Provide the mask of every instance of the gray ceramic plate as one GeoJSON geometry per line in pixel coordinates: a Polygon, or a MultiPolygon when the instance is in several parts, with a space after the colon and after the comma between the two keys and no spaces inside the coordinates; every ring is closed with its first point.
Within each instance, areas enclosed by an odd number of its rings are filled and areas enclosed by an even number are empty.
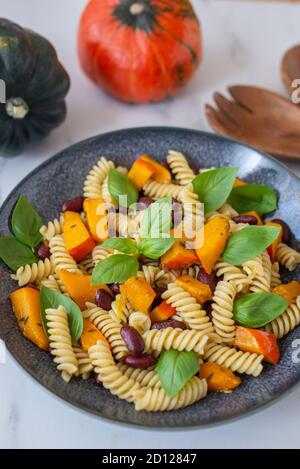
{"type": "MultiPolygon", "coordinates": [[[[40,212],[46,221],[56,216],[63,200],[80,194],[85,176],[100,155],[105,155],[122,165],[131,164],[137,154],[147,153],[160,160],[164,160],[169,149],[174,149],[184,152],[195,167],[203,167],[233,165],[240,167],[239,176],[250,182],[262,183],[272,186],[279,194],[279,208],[276,216],[284,219],[290,225],[296,238],[300,240],[300,182],[288,169],[273,159],[249,147],[221,137],[196,131],[174,128],[138,128],[110,133],[93,138],[77,144],[63,151],[46,162],[24,179],[7,198],[0,211],[0,235],[7,234],[9,214],[20,193],[24,194],[40,212]]],[[[233,394],[211,394],[207,398],[192,406],[182,410],[164,413],[135,412],[133,405],[120,400],[95,383],[94,378],[87,381],[75,379],[69,384],[65,384],[56,369],[49,354],[41,351],[21,335],[10,306],[9,293],[17,286],[9,277],[9,271],[4,265],[0,265],[0,336],[5,342],[8,349],[15,358],[37,381],[60,397],[76,406],[111,420],[138,425],[161,427],[185,427],[209,424],[236,417],[258,408],[274,400],[293,387],[300,379],[300,364],[292,363],[293,341],[300,336],[298,328],[281,342],[281,360],[277,367],[266,365],[261,377],[256,378],[243,377],[243,384],[233,394]]],[[[292,277],[299,277],[299,271],[292,277]]],[[[286,280],[292,276],[285,274],[286,280]]]]}

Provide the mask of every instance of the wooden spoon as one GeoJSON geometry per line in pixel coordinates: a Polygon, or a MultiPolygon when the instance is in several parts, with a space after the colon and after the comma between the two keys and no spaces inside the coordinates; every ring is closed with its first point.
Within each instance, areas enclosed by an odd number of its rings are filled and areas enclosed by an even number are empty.
{"type": "Polygon", "coordinates": [[[300,158],[300,107],[296,106],[286,99],[277,94],[262,88],[251,86],[236,85],[228,88],[229,94],[232,96],[230,100],[219,93],[214,93],[216,108],[206,104],[206,113],[209,124],[219,134],[236,139],[279,157],[300,158]]]}
{"type": "MultiPolygon", "coordinates": [[[[300,80],[300,45],[296,45],[288,50],[285,54],[282,60],[281,67],[281,76],[287,90],[290,95],[295,94],[296,87],[300,87],[300,82],[295,84],[297,86],[292,86],[293,81],[297,79],[300,80]]],[[[299,100],[300,96],[300,93],[297,93],[299,100]]]]}

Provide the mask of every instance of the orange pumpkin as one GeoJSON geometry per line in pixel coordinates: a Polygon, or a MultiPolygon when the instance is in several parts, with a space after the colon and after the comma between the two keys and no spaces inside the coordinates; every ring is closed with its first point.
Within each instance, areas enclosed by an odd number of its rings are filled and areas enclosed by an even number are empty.
{"type": "Polygon", "coordinates": [[[189,0],[131,0],[90,0],[82,15],[79,28],[78,41],[78,51],[81,64],[84,71],[94,82],[116,98],[130,103],[145,103],[163,100],[178,93],[193,75],[201,59],[202,49],[200,25],[189,0]]]}

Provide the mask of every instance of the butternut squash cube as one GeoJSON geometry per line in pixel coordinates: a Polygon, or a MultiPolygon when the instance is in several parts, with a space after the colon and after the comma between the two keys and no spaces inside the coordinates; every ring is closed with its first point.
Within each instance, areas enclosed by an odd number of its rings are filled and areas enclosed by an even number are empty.
{"type": "Polygon", "coordinates": [[[200,230],[204,230],[203,236],[204,242],[203,247],[196,249],[196,253],[200,262],[206,273],[211,274],[212,271],[215,264],[221,256],[225,248],[226,244],[229,234],[229,223],[228,219],[222,216],[216,216],[206,223],[200,230]]]}
{"type": "Polygon", "coordinates": [[[96,242],[100,243],[104,242],[107,238],[108,234],[107,213],[105,209],[105,202],[101,198],[97,199],[85,199],[83,205],[84,211],[86,215],[89,228],[91,234],[93,238],[96,242]]]}
{"type": "Polygon", "coordinates": [[[194,278],[188,275],[184,275],[177,278],[175,283],[177,284],[193,297],[194,297],[199,304],[202,304],[212,299],[213,295],[209,285],[205,284],[194,278]]]}
{"type": "Polygon", "coordinates": [[[148,313],[149,309],[155,298],[156,294],[149,283],[145,279],[134,277],[128,279],[124,284],[124,288],[126,296],[133,309],[141,312],[148,313]]]}
{"type": "Polygon", "coordinates": [[[88,231],[80,216],[80,214],[76,212],[66,211],[64,214],[64,219],[63,230],[66,247],[69,253],[76,261],[80,261],[90,254],[93,249],[96,245],[91,235],[88,231]]]}

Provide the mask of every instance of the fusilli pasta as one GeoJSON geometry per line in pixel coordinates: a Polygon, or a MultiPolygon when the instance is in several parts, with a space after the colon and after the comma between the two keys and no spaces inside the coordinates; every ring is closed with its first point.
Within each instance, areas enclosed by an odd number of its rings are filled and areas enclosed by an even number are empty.
{"type": "Polygon", "coordinates": [[[118,314],[117,302],[121,300],[121,296],[122,295],[118,294],[115,299],[112,303],[112,308],[110,312],[110,314],[114,321],[118,322],[119,323],[126,324],[128,320],[128,318],[132,312],[132,308],[128,302],[125,302],[121,307],[119,312],[118,314]]]}
{"type": "Polygon", "coordinates": [[[40,232],[44,239],[45,240],[50,241],[52,237],[63,233],[63,228],[64,218],[62,214],[59,219],[55,219],[51,221],[46,225],[45,225],[40,228],[40,232]]]}
{"type": "Polygon", "coordinates": [[[106,249],[101,247],[101,245],[99,245],[95,247],[92,252],[92,260],[95,267],[100,261],[101,261],[107,258],[107,257],[112,254],[106,249]]]}
{"type": "Polygon", "coordinates": [[[101,188],[103,182],[106,177],[111,169],[115,167],[114,163],[111,161],[107,161],[105,157],[101,157],[97,164],[93,166],[93,167],[85,179],[84,186],[83,190],[85,198],[97,199],[102,197],[102,193],[101,188]]]}
{"type": "Polygon", "coordinates": [[[132,312],[129,317],[129,321],[128,322],[130,326],[135,328],[141,334],[142,334],[147,331],[151,328],[151,320],[148,314],[142,312],[136,311],[137,312],[132,312]]]}
{"type": "Polygon", "coordinates": [[[220,281],[218,283],[213,296],[212,313],[212,320],[216,331],[218,335],[222,338],[222,342],[228,343],[230,344],[234,342],[235,332],[235,323],[233,319],[233,304],[236,294],[236,288],[234,284],[227,281],[220,281]]]}
{"type": "Polygon", "coordinates": [[[232,283],[236,288],[237,293],[240,292],[247,292],[249,285],[250,281],[247,275],[238,267],[219,260],[215,266],[216,273],[217,277],[223,276],[224,281],[232,283]]]}
{"type": "Polygon", "coordinates": [[[258,275],[255,277],[251,279],[250,284],[249,290],[252,292],[270,291],[271,287],[272,266],[270,258],[267,252],[266,251],[261,254],[261,255],[263,271],[263,275],[258,275]]]}
{"type": "Polygon", "coordinates": [[[88,353],[84,351],[80,348],[78,347],[74,347],[73,349],[75,354],[78,366],[78,370],[76,374],[76,376],[80,376],[85,380],[89,378],[93,370],[93,366],[90,358],[88,353]]]}
{"type": "Polygon", "coordinates": [[[16,273],[11,275],[11,279],[18,281],[18,285],[21,287],[29,283],[38,282],[50,276],[54,271],[54,264],[48,259],[43,260],[39,260],[38,262],[31,265],[26,265],[17,269],[16,273]]]}
{"type": "Polygon", "coordinates": [[[145,344],[145,352],[148,353],[152,351],[160,352],[164,349],[169,350],[172,348],[179,351],[183,351],[184,350],[189,351],[193,350],[203,356],[205,346],[209,338],[209,337],[202,332],[191,330],[181,330],[183,329],[169,327],[161,330],[152,329],[144,333],[143,337],[145,344]]]}
{"type": "Polygon", "coordinates": [[[56,272],[63,269],[75,273],[82,274],[82,273],[78,266],[76,262],[73,258],[68,252],[65,245],[64,236],[62,235],[57,235],[50,239],[49,245],[51,254],[51,261],[53,264],[56,272]]]}
{"type": "Polygon", "coordinates": [[[295,304],[291,304],[287,307],[286,311],[275,319],[265,326],[265,330],[273,333],[277,339],[279,339],[286,335],[297,327],[300,323],[300,297],[299,295],[295,304]]]}
{"type": "Polygon", "coordinates": [[[172,184],[164,184],[151,180],[143,186],[144,194],[152,198],[157,199],[164,197],[170,196],[175,198],[177,200],[182,189],[182,187],[178,185],[172,184]]]}
{"type": "Polygon", "coordinates": [[[168,164],[173,174],[180,185],[184,186],[192,182],[195,177],[195,175],[193,171],[190,167],[186,158],[181,152],[170,150],[167,159],[168,164]]]}
{"type": "Polygon", "coordinates": [[[300,263],[300,253],[299,253],[292,248],[283,243],[280,243],[276,251],[276,258],[281,265],[282,265],[290,271],[294,271],[299,263],[300,263]]]}
{"type": "Polygon", "coordinates": [[[272,264],[271,279],[271,287],[272,289],[281,284],[281,280],[279,267],[279,263],[277,261],[272,264]]]}
{"type": "Polygon", "coordinates": [[[154,369],[142,369],[130,367],[122,363],[117,364],[119,369],[123,374],[132,379],[138,383],[143,387],[156,388],[161,388],[161,383],[159,377],[157,373],[154,369]]]}
{"type": "Polygon", "coordinates": [[[44,286],[58,292],[61,292],[59,284],[54,275],[50,275],[50,276],[40,281],[40,286],[44,286]]]}

